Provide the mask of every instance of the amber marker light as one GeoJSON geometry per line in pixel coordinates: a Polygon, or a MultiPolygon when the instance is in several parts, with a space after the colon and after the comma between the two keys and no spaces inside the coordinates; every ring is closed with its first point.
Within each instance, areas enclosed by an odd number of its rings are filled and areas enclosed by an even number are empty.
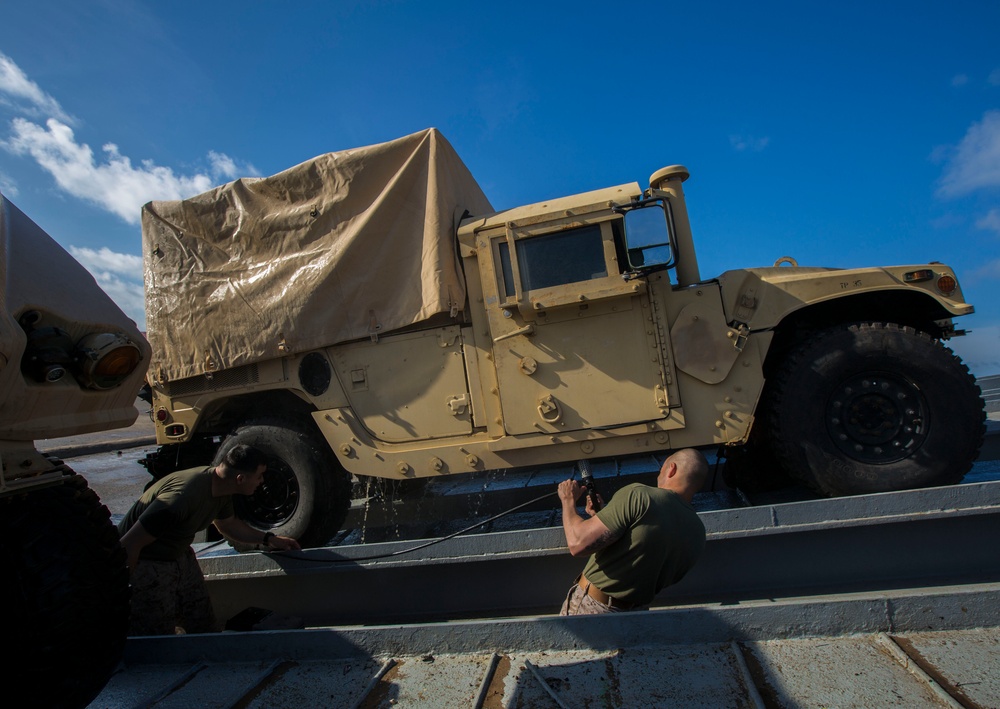
{"type": "Polygon", "coordinates": [[[942,274],[937,281],[937,288],[944,296],[950,296],[957,288],[957,282],[955,278],[949,274],[942,274]]]}
{"type": "Polygon", "coordinates": [[[930,269],[924,269],[916,271],[908,272],[904,274],[904,282],[910,283],[924,281],[932,279],[934,275],[933,271],[930,269]]]}

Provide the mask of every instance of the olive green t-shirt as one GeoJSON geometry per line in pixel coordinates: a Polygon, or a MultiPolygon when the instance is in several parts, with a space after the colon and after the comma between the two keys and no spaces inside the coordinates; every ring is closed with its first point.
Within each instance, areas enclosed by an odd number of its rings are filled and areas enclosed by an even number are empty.
{"type": "Polygon", "coordinates": [[[694,509],[676,493],[635,482],[620,489],[597,515],[612,533],[622,533],[616,541],[591,556],[584,570],[587,579],[606,593],[622,601],[640,606],[650,603],[661,589],[680,580],[694,565],[704,549],[706,535],[704,526],[694,509]]]}
{"type": "Polygon", "coordinates": [[[234,513],[231,495],[212,497],[212,485],[213,467],[205,468],[195,468],[174,472],[153,483],[130,509],[118,525],[119,534],[124,535],[137,521],[141,522],[146,531],[158,538],[140,551],[140,559],[160,561],[169,561],[179,559],[190,546],[196,534],[205,529],[215,520],[232,517],[234,513]]]}

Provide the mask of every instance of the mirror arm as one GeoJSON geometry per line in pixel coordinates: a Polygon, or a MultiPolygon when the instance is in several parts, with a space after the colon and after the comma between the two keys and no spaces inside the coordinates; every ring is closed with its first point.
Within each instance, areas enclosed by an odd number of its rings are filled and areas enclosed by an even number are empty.
{"type": "Polygon", "coordinates": [[[611,203],[610,206],[612,212],[619,214],[624,214],[630,211],[644,207],[654,203],[663,201],[663,197],[649,197],[642,199],[634,199],[628,203],[624,204],[611,203]]]}

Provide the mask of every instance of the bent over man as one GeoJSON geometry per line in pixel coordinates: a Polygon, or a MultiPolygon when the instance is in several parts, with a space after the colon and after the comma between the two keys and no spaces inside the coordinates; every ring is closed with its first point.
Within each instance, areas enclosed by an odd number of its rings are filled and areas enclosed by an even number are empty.
{"type": "Polygon", "coordinates": [[[175,634],[177,627],[188,633],[219,631],[201,570],[191,545],[196,534],[214,524],[223,535],[236,542],[259,545],[275,550],[300,549],[296,539],[260,532],[234,516],[232,494],[251,495],[261,483],[267,466],[260,450],[244,445],[236,445],[228,452],[218,466],[177,471],[153,483],[127,513],[118,526],[122,544],[127,553],[132,585],[130,635],[175,634]]]}
{"type": "Polygon", "coordinates": [[[706,536],[704,525],[689,503],[706,482],[709,467],[703,455],[694,449],[684,449],[671,454],[660,468],[656,488],[638,483],[627,485],[614,494],[607,506],[596,512],[588,499],[587,508],[588,517],[581,517],[576,510],[576,502],[586,488],[572,479],[559,484],[558,493],[561,501],[563,525],[568,547],[573,556],[591,555],[581,575],[568,593],[560,615],[597,614],[647,607],[661,589],[680,580],[694,565],[703,551],[706,536]]]}

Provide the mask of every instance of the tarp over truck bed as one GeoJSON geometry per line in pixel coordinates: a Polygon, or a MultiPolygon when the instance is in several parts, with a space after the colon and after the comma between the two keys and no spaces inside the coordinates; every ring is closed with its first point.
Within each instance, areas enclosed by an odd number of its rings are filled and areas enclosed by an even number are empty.
{"type": "Polygon", "coordinates": [[[457,257],[456,230],[463,213],[482,215],[494,210],[449,142],[434,128],[385,143],[322,155],[269,178],[240,179],[184,201],[154,201],[143,207],[142,219],[147,327],[153,350],[150,379],[168,381],[260,361],[393,330],[463,306],[466,288],[457,257]]]}

